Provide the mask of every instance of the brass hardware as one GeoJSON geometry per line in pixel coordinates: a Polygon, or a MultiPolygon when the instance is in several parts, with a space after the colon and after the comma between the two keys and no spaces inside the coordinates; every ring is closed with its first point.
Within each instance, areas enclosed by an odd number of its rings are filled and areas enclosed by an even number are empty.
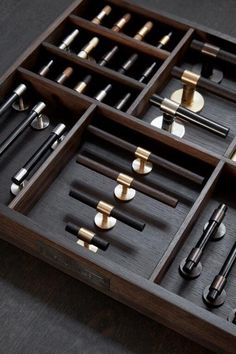
{"type": "Polygon", "coordinates": [[[78,92],[78,93],[82,93],[85,89],[87,87],[87,83],[86,83],[83,81],[79,82],[74,88],[74,90],[78,92]]]}
{"type": "Polygon", "coordinates": [[[181,80],[183,83],[183,89],[180,89],[176,91],[171,95],[171,99],[176,102],[179,103],[190,110],[194,111],[192,112],[197,112],[201,111],[204,105],[204,101],[203,97],[200,93],[196,91],[196,87],[199,79],[200,79],[200,75],[198,75],[190,71],[186,70],[185,69],[182,75],[181,80]]]}
{"type": "Polygon", "coordinates": [[[137,41],[142,41],[143,39],[152,28],[153,27],[153,23],[150,21],[148,21],[137,33],[134,37],[134,39],[139,40],[137,41]]]}
{"type": "Polygon", "coordinates": [[[112,9],[111,7],[107,5],[108,6],[105,6],[97,16],[91,21],[92,23],[100,25],[102,20],[103,20],[104,17],[109,15],[112,9]]]}
{"type": "Polygon", "coordinates": [[[89,230],[84,228],[80,228],[78,234],[78,235],[84,242],[91,243],[92,240],[95,235],[95,233],[94,233],[89,230]]]}
{"type": "Polygon", "coordinates": [[[130,19],[131,17],[131,16],[129,13],[125,15],[116,23],[115,24],[112,28],[112,31],[116,32],[120,32],[120,31],[130,19]]]}
{"type": "Polygon", "coordinates": [[[78,238],[77,244],[78,244],[86,248],[95,253],[99,250],[98,249],[96,246],[92,245],[91,246],[91,242],[95,234],[89,230],[84,228],[80,228],[78,234],[79,240],[78,238]]]}
{"type": "Polygon", "coordinates": [[[115,187],[114,191],[115,197],[122,201],[127,201],[131,200],[135,197],[136,191],[130,187],[133,181],[133,178],[121,173],[120,173],[117,179],[117,181],[119,184],[115,187]]]}
{"type": "Polygon", "coordinates": [[[162,46],[166,45],[169,41],[170,40],[170,36],[168,35],[164,35],[166,36],[163,36],[159,42],[161,45],[162,43],[162,46]]]}
{"type": "Polygon", "coordinates": [[[87,43],[77,55],[79,57],[83,59],[88,59],[88,54],[97,46],[99,42],[99,38],[97,37],[92,38],[89,42],[90,43],[87,43]]]}
{"type": "Polygon", "coordinates": [[[114,207],[114,206],[103,201],[101,201],[97,204],[97,208],[96,208],[98,212],[95,217],[94,221],[97,227],[107,230],[112,228],[114,227],[116,223],[116,219],[110,216],[111,213],[114,207]]]}
{"type": "Polygon", "coordinates": [[[136,158],[133,162],[132,165],[133,170],[138,173],[141,174],[146,174],[150,173],[153,167],[152,163],[148,161],[151,152],[144,149],[140,147],[139,146],[136,150],[135,154],[136,158]]]}
{"type": "Polygon", "coordinates": [[[210,56],[216,57],[220,49],[219,47],[212,45],[208,43],[204,43],[203,47],[201,51],[201,52],[210,56]]]}

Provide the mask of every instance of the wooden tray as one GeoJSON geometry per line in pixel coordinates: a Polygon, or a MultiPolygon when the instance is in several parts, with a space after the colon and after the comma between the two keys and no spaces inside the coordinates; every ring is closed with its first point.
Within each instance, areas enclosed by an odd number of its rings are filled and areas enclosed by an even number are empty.
{"type": "MultiPolygon", "coordinates": [[[[185,123],[186,133],[182,139],[149,124],[154,117],[160,115],[160,110],[149,103],[150,98],[155,92],[166,98],[176,89],[181,87],[180,81],[172,77],[171,72],[174,66],[189,68],[202,60],[202,56],[189,48],[193,39],[208,42],[232,53],[236,52],[236,40],[202,27],[197,28],[139,7],[130,2],[113,0],[103,1],[82,0],[74,3],[16,62],[1,78],[0,97],[7,97],[20,82],[28,86],[31,106],[39,101],[47,103],[47,114],[50,118],[50,130],[61,122],[67,125],[67,135],[55,151],[36,167],[28,183],[14,199],[10,193],[11,179],[49,134],[49,129],[37,132],[28,128],[0,160],[0,228],[1,238],[42,259],[74,277],[79,279],[108,295],[207,347],[220,352],[236,353],[236,326],[226,319],[236,305],[236,266],[232,271],[226,287],[227,298],[223,306],[216,309],[209,309],[202,300],[202,291],[213,279],[235,241],[236,227],[236,213],[235,188],[236,164],[231,158],[236,148],[235,99],[228,100],[215,95],[206,90],[200,90],[206,102],[201,114],[229,127],[230,131],[226,138],[219,137],[189,123],[185,123]],[[131,175],[144,183],[169,194],[180,201],[174,209],[137,191],[135,199],[128,203],[120,203],[112,194],[117,182],[77,163],[76,158],[80,153],[85,153],[107,166],[131,175]],[[203,226],[219,203],[225,203],[229,208],[224,222],[227,230],[226,236],[219,242],[212,242],[205,251],[202,261],[204,267],[200,278],[191,281],[185,280],[179,275],[178,267],[181,261],[190,251],[202,233],[203,226]],[[145,148],[161,158],[204,177],[204,182],[200,185],[161,166],[154,165],[153,172],[146,176],[139,176],[133,172],[131,166],[134,156],[123,149],[90,133],[87,129],[90,124],[133,144],[145,148]],[[95,210],[71,198],[69,192],[72,186],[116,206],[146,224],[144,230],[140,232],[120,222],[110,231],[100,233],[94,224],[95,210]],[[92,252],[76,243],[77,239],[65,231],[67,221],[89,228],[111,243],[106,251],[92,252]],[[92,54],[96,60],[114,45],[119,45],[120,53],[109,67],[101,67],[95,61],[79,59],[75,54],[94,36],[98,36],[103,44],[98,46],[92,54]],[[128,55],[137,52],[140,58],[128,75],[119,74],[117,69],[128,55]],[[75,28],[81,30],[70,52],[60,50],[57,44],[75,28]],[[87,74],[91,74],[94,78],[85,94],[79,94],[71,88],[87,74]],[[132,38],[142,25],[149,20],[153,21],[154,27],[144,40],[139,42],[132,38]],[[145,85],[138,80],[144,68],[154,61],[158,63],[156,71],[145,85]],[[121,33],[116,33],[111,30],[112,25],[128,11],[132,18],[121,33]],[[112,6],[112,12],[99,26],[90,22],[107,3],[112,6]],[[72,78],[62,86],[55,82],[54,78],[69,66],[75,69],[72,78]],[[92,98],[97,91],[102,89],[109,82],[114,86],[104,103],[96,101],[92,98]],[[131,98],[124,113],[112,107],[124,94],[131,92],[131,98]],[[47,77],[40,76],[36,72],[51,59],[55,61],[54,67],[47,77]],[[157,41],[171,30],[173,34],[170,41],[164,49],[156,49],[157,41]]],[[[1,141],[28,114],[9,109],[1,118],[1,141]]],[[[215,64],[225,73],[222,85],[235,89],[234,66],[218,60],[215,64]]]]}

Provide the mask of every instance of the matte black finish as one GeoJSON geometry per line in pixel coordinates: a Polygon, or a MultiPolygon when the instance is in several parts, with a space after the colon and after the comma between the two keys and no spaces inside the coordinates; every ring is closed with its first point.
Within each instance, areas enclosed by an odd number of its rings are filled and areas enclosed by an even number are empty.
{"type": "Polygon", "coordinates": [[[12,132],[0,145],[0,156],[9,148],[20,135],[31,123],[37,116],[38,118],[38,113],[33,110],[32,110],[26,119],[15,128],[12,132]]]}
{"type": "MultiPolygon", "coordinates": [[[[129,215],[116,207],[114,207],[111,212],[110,215],[133,228],[139,231],[141,231],[144,229],[145,225],[144,223],[138,220],[134,217],[129,216],[129,215]]],[[[99,200],[97,200],[83,192],[82,191],[78,191],[74,189],[71,189],[69,193],[70,196],[96,209],[99,202],[99,200]]]]}
{"type": "Polygon", "coordinates": [[[195,268],[199,262],[203,252],[211,237],[212,237],[223,220],[225,216],[225,214],[227,210],[227,206],[223,204],[216,209],[214,211],[212,215],[209,220],[207,227],[206,227],[196,245],[189,255],[186,260],[186,262],[183,268],[184,272],[189,273],[193,270],[194,266],[195,268]]]}
{"type": "MultiPolygon", "coordinates": [[[[91,245],[92,244],[100,249],[104,251],[109,247],[109,242],[108,242],[104,240],[100,237],[95,234],[92,239],[91,241],[91,245]]],[[[79,233],[79,229],[81,228],[72,223],[68,223],[66,226],[65,230],[70,233],[78,237],[78,238],[80,237],[78,233],[79,233]]]]}

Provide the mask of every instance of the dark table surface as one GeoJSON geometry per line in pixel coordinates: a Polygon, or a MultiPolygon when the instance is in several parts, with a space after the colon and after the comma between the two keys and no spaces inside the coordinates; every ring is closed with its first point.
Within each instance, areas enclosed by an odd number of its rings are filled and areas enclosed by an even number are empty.
{"type": "MultiPolygon", "coordinates": [[[[60,272],[48,265],[34,258],[4,242],[0,240],[0,353],[6,354],[19,353],[61,353],[108,354],[140,353],[144,354],[161,353],[179,353],[183,354],[210,353],[209,351],[130,309],[60,272]]],[[[71,0],[0,0],[0,49],[1,53],[0,70],[0,76],[31,43],[60,13],[74,1],[71,0]]],[[[223,32],[236,37],[235,18],[236,0],[136,0],[135,3],[148,6],[153,9],[166,11],[223,32]]]]}

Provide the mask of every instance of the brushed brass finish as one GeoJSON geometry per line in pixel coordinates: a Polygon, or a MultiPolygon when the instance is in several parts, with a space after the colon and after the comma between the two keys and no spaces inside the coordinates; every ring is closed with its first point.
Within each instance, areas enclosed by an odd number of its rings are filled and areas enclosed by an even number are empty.
{"type": "Polygon", "coordinates": [[[95,246],[87,243],[80,239],[78,239],[76,243],[81,246],[88,249],[88,250],[94,252],[95,254],[98,250],[99,249],[95,246]]]}
{"type": "Polygon", "coordinates": [[[170,40],[170,36],[168,35],[164,35],[166,36],[163,36],[159,42],[161,45],[162,43],[162,46],[166,45],[169,41],[170,40]]]}
{"type": "Polygon", "coordinates": [[[97,16],[91,21],[92,23],[100,25],[105,16],[108,16],[112,10],[111,6],[107,5],[108,6],[105,6],[97,16]]]}
{"type": "Polygon", "coordinates": [[[153,27],[153,23],[150,21],[148,21],[137,33],[134,37],[134,39],[139,40],[137,41],[142,41],[144,38],[152,28],[153,27]]]}
{"type": "Polygon", "coordinates": [[[176,91],[171,95],[171,99],[176,102],[179,103],[190,110],[194,111],[192,112],[197,112],[201,111],[204,105],[204,99],[202,95],[198,92],[197,93],[196,88],[200,75],[194,73],[188,70],[185,70],[182,75],[181,80],[183,83],[183,89],[180,89],[176,91]]]}
{"type": "Polygon", "coordinates": [[[120,20],[118,20],[112,28],[112,31],[116,32],[120,32],[122,28],[126,25],[126,23],[130,20],[131,16],[128,12],[127,14],[123,16],[120,20]]]}
{"type": "Polygon", "coordinates": [[[95,235],[95,233],[85,228],[80,228],[78,233],[78,237],[85,242],[89,244],[90,244],[92,240],[95,235]]]}
{"type": "Polygon", "coordinates": [[[98,212],[95,217],[94,220],[96,226],[102,229],[107,230],[108,230],[114,227],[116,223],[116,219],[110,216],[111,213],[114,207],[114,206],[103,201],[100,201],[97,206],[97,210],[98,212]]]}
{"type": "Polygon", "coordinates": [[[136,150],[135,154],[136,158],[133,162],[132,165],[133,170],[139,174],[147,174],[151,172],[153,167],[152,163],[148,161],[151,152],[140,147],[139,146],[136,150]]]}
{"type": "Polygon", "coordinates": [[[117,181],[119,184],[115,187],[114,192],[116,198],[122,201],[128,201],[132,200],[135,196],[136,192],[133,188],[130,188],[131,185],[133,181],[133,178],[127,175],[120,173],[117,179],[117,181]]]}
{"type": "Polygon", "coordinates": [[[88,59],[89,52],[90,54],[92,50],[97,46],[99,42],[99,38],[98,37],[94,37],[88,42],[90,43],[87,43],[77,55],[79,57],[83,59],[88,59]]]}
{"type": "Polygon", "coordinates": [[[87,83],[86,83],[83,81],[79,82],[74,88],[74,90],[78,92],[78,93],[82,93],[85,89],[87,87],[87,83]]]}

